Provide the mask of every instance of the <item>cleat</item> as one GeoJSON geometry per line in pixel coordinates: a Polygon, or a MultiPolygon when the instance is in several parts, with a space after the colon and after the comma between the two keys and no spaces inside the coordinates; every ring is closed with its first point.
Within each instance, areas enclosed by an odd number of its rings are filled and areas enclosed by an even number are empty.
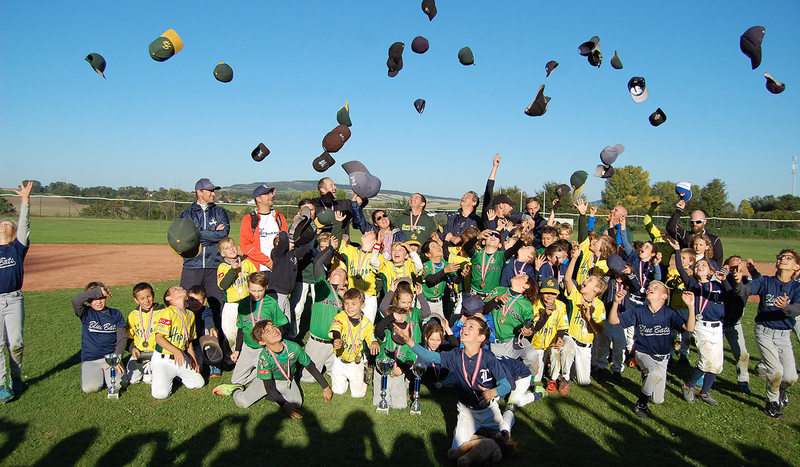
{"type": "Polygon", "coordinates": [[[752,393],[748,382],[739,382],[738,385],[738,390],[742,393],[748,395],[752,395],[752,393]]]}
{"type": "Polygon", "coordinates": [[[682,392],[684,400],[685,400],[690,403],[694,403],[695,401],[695,390],[694,388],[690,388],[687,384],[683,384],[681,387],[682,392]]]}
{"type": "Polygon", "coordinates": [[[645,419],[650,418],[651,414],[650,410],[647,406],[641,407],[637,404],[636,403],[634,410],[635,414],[640,418],[645,419]]]}
{"type": "Polygon", "coordinates": [[[0,389],[0,401],[4,404],[11,402],[14,398],[14,394],[12,390],[6,385],[3,385],[0,389]]]}
{"type": "Polygon", "coordinates": [[[546,392],[549,393],[555,393],[557,390],[557,385],[556,380],[549,380],[547,384],[546,392]]]}
{"type": "Polygon", "coordinates": [[[780,419],[784,419],[784,415],[783,415],[777,402],[767,402],[763,412],[767,415],[773,418],[780,419]]]}
{"type": "Polygon", "coordinates": [[[222,384],[215,387],[212,391],[213,395],[224,396],[230,396],[236,390],[242,390],[243,386],[239,384],[222,384]]]}
{"type": "Polygon", "coordinates": [[[568,395],[569,393],[569,381],[563,380],[563,379],[559,381],[558,388],[558,392],[563,395],[568,395]]]}
{"type": "Polygon", "coordinates": [[[710,394],[702,394],[702,393],[697,395],[698,398],[704,402],[710,405],[714,406],[718,406],[719,402],[712,398],[710,394]]]}

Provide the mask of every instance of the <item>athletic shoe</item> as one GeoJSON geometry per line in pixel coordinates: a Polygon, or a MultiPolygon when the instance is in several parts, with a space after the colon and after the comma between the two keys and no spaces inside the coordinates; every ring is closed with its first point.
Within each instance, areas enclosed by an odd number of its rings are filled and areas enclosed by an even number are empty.
{"type": "Polygon", "coordinates": [[[214,366],[210,366],[209,369],[209,377],[212,378],[220,378],[222,373],[220,369],[218,367],[214,366]]]}
{"type": "Polygon", "coordinates": [[[696,390],[702,389],[704,381],[704,373],[695,384],[694,386],[696,390]]]}
{"type": "Polygon", "coordinates": [[[534,392],[535,400],[539,400],[543,398],[548,394],[545,390],[545,388],[540,385],[536,385],[534,389],[534,392]]]}
{"type": "Polygon", "coordinates": [[[748,395],[752,395],[752,393],[748,382],[739,382],[738,384],[738,388],[740,392],[745,394],[748,395]]]}
{"type": "Polygon", "coordinates": [[[630,368],[637,368],[637,362],[634,356],[629,360],[628,364],[630,368]]]}
{"type": "Polygon", "coordinates": [[[636,415],[640,418],[646,419],[650,417],[651,413],[648,406],[640,407],[637,402],[637,404],[635,404],[634,411],[636,415]]]}
{"type": "Polygon", "coordinates": [[[569,393],[569,381],[563,379],[559,381],[558,388],[558,392],[563,395],[568,395],[569,393]]]}
{"type": "Polygon", "coordinates": [[[612,372],[610,379],[611,382],[617,384],[621,383],[623,380],[621,374],[621,372],[612,372]]]}
{"type": "Polygon", "coordinates": [[[703,394],[701,393],[697,395],[698,398],[704,402],[705,402],[710,405],[715,406],[719,405],[719,402],[712,398],[710,394],[703,394]]]}
{"type": "Polygon", "coordinates": [[[224,396],[228,396],[232,395],[233,391],[237,390],[242,390],[243,386],[239,384],[222,384],[215,387],[211,392],[215,395],[224,396]]]}
{"type": "Polygon", "coordinates": [[[694,403],[695,399],[695,390],[694,388],[690,388],[686,383],[681,386],[683,397],[686,401],[690,403],[694,403]]]}
{"type": "Polygon", "coordinates": [[[152,374],[150,373],[144,373],[142,377],[142,382],[146,384],[151,385],[152,381],[152,374]]]}
{"type": "Polygon", "coordinates": [[[781,390],[779,393],[779,404],[781,408],[786,408],[788,405],[788,392],[785,390],[781,390]]]}
{"type": "Polygon", "coordinates": [[[6,385],[3,385],[0,389],[0,401],[4,404],[8,403],[14,399],[14,394],[12,390],[6,385]]]}
{"type": "Polygon", "coordinates": [[[783,415],[777,402],[767,402],[763,412],[767,415],[773,418],[780,419],[784,419],[784,415],[783,415]]]}
{"type": "Polygon", "coordinates": [[[548,393],[555,393],[557,390],[557,384],[556,380],[548,380],[546,391],[548,393]]]}
{"type": "Polygon", "coordinates": [[[21,379],[12,379],[12,389],[15,394],[17,394],[22,393],[25,389],[26,385],[23,383],[21,379]]]}

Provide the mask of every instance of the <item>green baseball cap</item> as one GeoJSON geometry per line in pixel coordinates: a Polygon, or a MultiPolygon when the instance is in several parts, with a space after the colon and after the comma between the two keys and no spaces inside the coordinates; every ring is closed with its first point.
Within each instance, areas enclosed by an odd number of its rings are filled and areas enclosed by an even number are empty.
{"type": "Polygon", "coordinates": [[[614,69],[622,69],[623,67],[621,60],[619,57],[618,53],[615,49],[615,53],[614,56],[611,60],[611,64],[614,69]]]}
{"type": "Polygon", "coordinates": [[[344,125],[348,127],[353,126],[349,114],[349,105],[347,101],[346,101],[344,106],[338,110],[336,118],[339,124],[344,125]]]}
{"type": "Polygon", "coordinates": [[[103,56],[97,53],[91,53],[86,56],[85,60],[91,65],[95,72],[96,72],[104,78],[105,78],[104,72],[106,68],[106,62],[103,56]]]}
{"type": "Polygon", "coordinates": [[[231,67],[227,64],[221,61],[215,68],[213,73],[215,78],[220,82],[227,83],[231,81],[233,77],[233,71],[231,67]]]}
{"type": "Polygon", "coordinates": [[[329,209],[325,209],[317,213],[316,220],[323,226],[327,226],[332,225],[335,221],[335,215],[333,210],[329,209]]]}
{"type": "Polygon", "coordinates": [[[179,255],[184,258],[189,258],[197,256],[200,251],[200,239],[199,228],[194,223],[187,219],[183,218],[178,218],[169,227],[167,232],[168,242],[171,248],[179,255]]]}
{"type": "Polygon", "coordinates": [[[463,47],[458,53],[458,59],[461,64],[466,66],[469,65],[474,65],[474,57],[473,53],[469,47],[463,47]]]}
{"type": "Polygon", "coordinates": [[[549,293],[558,294],[560,293],[560,289],[555,279],[551,276],[544,279],[541,284],[539,291],[541,293],[549,293]]]}
{"type": "Polygon", "coordinates": [[[574,191],[574,197],[577,198],[588,177],[588,173],[584,171],[580,170],[573,173],[570,178],[570,183],[574,191]]]}
{"type": "Polygon", "coordinates": [[[149,52],[152,59],[159,62],[163,62],[182,50],[183,46],[182,40],[174,30],[170,29],[163,33],[160,37],[153,41],[149,46],[149,52]]]}

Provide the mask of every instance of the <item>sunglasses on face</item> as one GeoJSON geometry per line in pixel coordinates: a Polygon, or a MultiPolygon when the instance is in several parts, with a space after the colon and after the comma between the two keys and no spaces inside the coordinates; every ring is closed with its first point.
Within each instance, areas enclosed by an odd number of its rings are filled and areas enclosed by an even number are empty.
{"type": "Polygon", "coordinates": [[[697,225],[700,224],[701,224],[705,221],[703,220],[691,220],[690,222],[693,224],[697,225]]]}
{"type": "Polygon", "coordinates": [[[348,287],[344,284],[334,283],[330,283],[331,287],[335,289],[343,289],[348,287]]]}
{"type": "Polygon", "coordinates": [[[795,259],[793,255],[787,254],[782,254],[784,255],[780,255],[776,256],[777,260],[780,261],[785,259],[786,260],[793,260],[795,259]]]}
{"type": "Polygon", "coordinates": [[[387,216],[380,214],[375,216],[375,222],[378,222],[384,219],[385,218],[387,218],[387,216]]]}
{"type": "Polygon", "coordinates": [[[491,232],[487,235],[489,236],[492,236],[497,238],[500,239],[501,237],[500,233],[496,232],[491,232]]]}

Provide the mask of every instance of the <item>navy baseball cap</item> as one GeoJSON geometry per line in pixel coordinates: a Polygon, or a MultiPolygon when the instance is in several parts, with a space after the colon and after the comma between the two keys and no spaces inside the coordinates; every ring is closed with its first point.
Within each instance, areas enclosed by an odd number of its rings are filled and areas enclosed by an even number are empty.
{"type": "Polygon", "coordinates": [[[785,84],[781,82],[774,79],[770,74],[765,72],[764,76],[766,79],[766,87],[769,92],[773,94],[780,94],[785,90],[786,86],[785,84]]]}
{"type": "Polygon", "coordinates": [[[549,78],[550,75],[553,71],[559,64],[557,61],[552,60],[547,62],[545,66],[546,74],[546,78],[549,78]]]}
{"type": "Polygon", "coordinates": [[[760,64],[762,59],[762,52],[761,45],[765,35],[765,28],[762,26],[753,26],[743,33],[740,38],[740,48],[743,53],[750,58],[752,69],[756,69],[760,64]]]}
{"type": "Polygon", "coordinates": [[[214,185],[208,178],[201,178],[196,182],[195,187],[195,191],[202,190],[215,191],[220,189],[222,187],[214,185]]]}
{"type": "Polygon", "coordinates": [[[269,187],[263,184],[257,187],[256,187],[254,191],[253,192],[253,199],[256,199],[258,197],[275,191],[275,187],[269,187]]]}
{"type": "Polygon", "coordinates": [[[474,295],[470,295],[462,300],[462,315],[469,317],[473,316],[477,313],[482,311],[484,303],[480,298],[474,295]]]}
{"type": "Polygon", "coordinates": [[[425,53],[429,48],[429,41],[425,38],[421,36],[416,36],[412,42],[412,51],[416,53],[421,54],[425,53]]]}
{"type": "Polygon", "coordinates": [[[544,96],[545,85],[540,85],[537,94],[535,98],[528,106],[525,110],[524,113],[529,116],[540,116],[544,114],[547,110],[549,102],[551,98],[547,96],[544,96]]]}

